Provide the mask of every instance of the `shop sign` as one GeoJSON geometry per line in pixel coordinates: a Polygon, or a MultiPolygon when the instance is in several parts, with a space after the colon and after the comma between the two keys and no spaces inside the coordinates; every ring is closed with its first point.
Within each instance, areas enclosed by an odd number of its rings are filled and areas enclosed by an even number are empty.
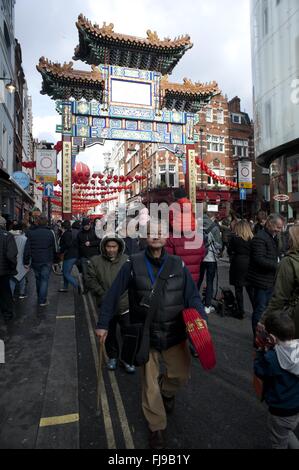
{"type": "Polygon", "coordinates": [[[49,183],[57,181],[57,154],[56,150],[38,149],[36,152],[36,177],[37,181],[49,183]]]}
{"type": "Polygon", "coordinates": [[[238,174],[239,188],[250,189],[252,189],[253,184],[252,179],[252,163],[251,161],[241,160],[238,164],[238,174]]]}
{"type": "Polygon", "coordinates": [[[12,178],[22,189],[26,190],[30,185],[30,176],[24,172],[14,172],[12,176],[12,178]]]}
{"type": "Polygon", "coordinates": [[[278,202],[288,202],[290,199],[291,198],[287,195],[283,194],[278,194],[273,197],[274,200],[278,202]]]}

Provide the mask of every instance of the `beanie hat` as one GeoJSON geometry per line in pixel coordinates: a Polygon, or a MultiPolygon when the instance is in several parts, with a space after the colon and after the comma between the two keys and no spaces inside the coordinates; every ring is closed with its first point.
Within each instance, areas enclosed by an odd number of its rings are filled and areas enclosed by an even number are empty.
{"type": "Polygon", "coordinates": [[[6,228],[7,221],[6,220],[4,217],[0,216],[0,227],[5,228],[6,228]]]}
{"type": "Polygon", "coordinates": [[[184,188],[179,188],[174,191],[174,196],[176,200],[182,199],[187,197],[187,194],[184,188]]]}
{"type": "Polygon", "coordinates": [[[87,226],[91,224],[90,220],[87,218],[83,218],[82,223],[82,227],[83,227],[87,226]]]}

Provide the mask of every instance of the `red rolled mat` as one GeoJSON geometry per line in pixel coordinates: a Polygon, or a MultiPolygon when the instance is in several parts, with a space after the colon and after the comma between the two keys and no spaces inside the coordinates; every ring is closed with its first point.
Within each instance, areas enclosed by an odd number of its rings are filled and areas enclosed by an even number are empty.
{"type": "Polygon", "coordinates": [[[186,325],[187,332],[190,339],[198,355],[200,362],[202,366],[205,370],[209,370],[213,369],[216,365],[216,358],[215,351],[212,339],[207,326],[205,322],[198,312],[194,309],[185,309],[183,312],[183,318],[186,325]]]}

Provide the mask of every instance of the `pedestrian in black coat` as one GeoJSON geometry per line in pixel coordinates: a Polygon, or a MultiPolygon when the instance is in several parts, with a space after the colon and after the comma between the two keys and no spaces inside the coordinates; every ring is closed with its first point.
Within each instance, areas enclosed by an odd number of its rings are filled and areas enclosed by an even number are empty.
{"type": "Polygon", "coordinates": [[[280,252],[278,244],[278,236],[282,231],[284,224],[284,219],[279,215],[273,214],[268,217],[264,230],[262,230],[253,238],[251,248],[250,262],[248,274],[248,280],[250,284],[254,289],[254,308],[252,322],[253,332],[255,336],[256,327],[268,305],[273,293],[276,274],[280,258],[280,252]]]}
{"type": "Polygon", "coordinates": [[[0,216],[0,309],[6,323],[13,319],[13,299],[9,281],[11,277],[17,274],[16,268],[17,266],[17,259],[18,251],[14,236],[10,234],[6,231],[6,220],[0,216]]]}
{"type": "Polygon", "coordinates": [[[230,275],[230,284],[234,286],[239,313],[239,317],[240,319],[244,318],[244,303],[243,290],[245,286],[251,302],[252,302],[252,289],[249,285],[247,278],[250,261],[250,256],[251,242],[254,237],[249,224],[246,220],[242,220],[236,224],[234,233],[231,238],[229,243],[228,252],[231,261],[229,277],[230,275]]]}

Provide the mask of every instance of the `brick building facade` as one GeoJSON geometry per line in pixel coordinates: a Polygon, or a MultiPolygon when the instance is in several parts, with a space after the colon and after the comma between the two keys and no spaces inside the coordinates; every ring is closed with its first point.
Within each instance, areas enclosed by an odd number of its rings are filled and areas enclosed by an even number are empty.
{"type": "MultiPolygon", "coordinates": [[[[253,125],[247,113],[241,111],[241,101],[237,96],[230,101],[223,94],[211,99],[211,104],[198,113],[198,120],[195,131],[198,136],[196,144],[196,152],[214,173],[231,181],[238,182],[238,159],[250,159],[253,164],[253,178],[256,172],[254,160],[253,125]]],[[[184,159],[178,157],[177,151],[187,152],[184,147],[166,146],[146,143],[124,142],[124,176],[142,176],[146,179],[132,183],[132,191],[127,197],[129,203],[142,200],[146,202],[163,201],[172,202],[173,188],[185,186],[185,166],[184,159]]],[[[215,181],[201,170],[198,165],[197,172],[197,201],[219,206],[220,216],[226,216],[231,208],[239,212],[240,210],[239,191],[215,181]]],[[[252,216],[257,209],[255,188],[252,193],[249,191],[244,207],[247,214],[252,216]]]]}

